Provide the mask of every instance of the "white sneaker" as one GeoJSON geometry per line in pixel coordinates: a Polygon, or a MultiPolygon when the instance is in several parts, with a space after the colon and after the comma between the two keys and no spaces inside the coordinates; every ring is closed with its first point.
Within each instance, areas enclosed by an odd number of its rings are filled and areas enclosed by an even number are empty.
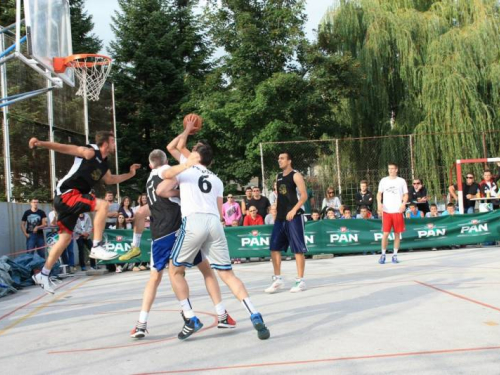
{"type": "Polygon", "coordinates": [[[115,273],[122,273],[123,271],[122,267],[118,265],[117,264],[115,271],[115,273]]]}
{"type": "Polygon", "coordinates": [[[40,271],[38,274],[32,276],[33,281],[43,289],[46,293],[52,294],[56,293],[53,287],[53,283],[50,281],[49,277],[42,275],[40,271]]]}
{"type": "Polygon", "coordinates": [[[305,282],[301,279],[296,279],[295,284],[290,290],[290,292],[295,293],[304,291],[307,289],[306,286],[305,282]]]}
{"type": "Polygon", "coordinates": [[[99,245],[99,246],[92,247],[89,257],[94,259],[101,260],[111,260],[116,258],[120,255],[119,254],[115,252],[106,250],[103,246],[99,245]]]}
{"type": "Polygon", "coordinates": [[[278,278],[275,276],[273,276],[272,279],[273,279],[273,283],[266,289],[264,291],[271,294],[281,289],[283,289],[285,284],[282,278],[278,278]]]}

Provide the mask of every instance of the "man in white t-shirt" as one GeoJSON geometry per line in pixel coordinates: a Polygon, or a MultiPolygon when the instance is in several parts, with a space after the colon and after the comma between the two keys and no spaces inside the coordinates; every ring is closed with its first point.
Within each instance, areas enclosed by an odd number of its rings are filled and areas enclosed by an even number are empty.
{"type": "MultiPolygon", "coordinates": [[[[211,268],[217,270],[220,277],[242,304],[248,312],[253,325],[258,333],[258,338],[263,340],[270,338],[270,333],[264,322],[260,313],[255,309],[241,280],[237,278],[232,269],[227,242],[222,224],[223,184],[219,178],[207,168],[211,163],[213,158],[213,151],[209,145],[203,144],[197,146],[196,151],[191,154],[185,163],[173,167],[163,173],[165,181],[157,187],[157,193],[161,195],[163,187],[171,185],[173,178],[179,185],[181,202],[182,224],[176,241],[173,248],[170,263],[172,268],[171,281],[175,293],[181,305],[185,319],[185,325],[177,337],[182,340],[186,339],[204,326],[195,315],[189,297],[189,287],[184,276],[185,267],[192,267],[196,255],[201,251],[203,257],[209,259],[211,268]]],[[[189,135],[192,124],[188,123],[186,130],[189,135]]]]}
{"type": "Polygon", "coordinates": [[[394,251],[392,259],[392,263],[398,263],[397,254],[400,244],[400,239],[401,233],[405,231],[405,226],[403,214],[405,211],[408,198],[408,188],[405,180],[397,176],[398,170],[398,166],[392,162],[388,166],[389,176],[382,179],[379,184],[377,196],[378,208],[378,213],[381,218],[382,216],[383,235],[381,248],[382,254],[379,260],[379,264],[384,264],[386,259],[386,252],[388,244],[388,240],[391,230],[394,229],[394,251]]]}

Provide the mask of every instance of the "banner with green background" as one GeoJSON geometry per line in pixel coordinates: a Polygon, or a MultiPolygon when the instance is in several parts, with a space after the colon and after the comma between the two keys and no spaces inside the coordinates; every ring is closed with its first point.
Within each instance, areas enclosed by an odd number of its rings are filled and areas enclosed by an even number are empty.
{"type": "MultiPolygon", "coordinates": [[[[495,241],[500,239],[500,210],[486,213],[449,216],[444,216],[436,218],[405,219],[406,231],[402,234],[401,249],[420,249],[472,244],[495,241]]],[[[324,220],[316,222],[306,222],[305,227],[305,239],[310,254],[329,254],[363,253],[380,250],[382,236],[381,225],[381,220],[372,219],[368,220],[357,219],[347,220],[324,220]]],[[[225,229],[231,258],[269,257],[269,247],[273,225],[248,227],[230,227],[225,229]]],[[[108,249],[123,254],[131,249],[132,235],[132,230],[106,230],[105,234],[108,244],[108,249]]],[[[143,234],[141,240],[141,256],[130,260],[130,262],[149,262],[151,240],[150,233],[147,229],[143,234]]],[[[389,249],[395,236],[391,232],[389,249]]],[[[117,259],[105,263],[121,263],[117,259]]]]}

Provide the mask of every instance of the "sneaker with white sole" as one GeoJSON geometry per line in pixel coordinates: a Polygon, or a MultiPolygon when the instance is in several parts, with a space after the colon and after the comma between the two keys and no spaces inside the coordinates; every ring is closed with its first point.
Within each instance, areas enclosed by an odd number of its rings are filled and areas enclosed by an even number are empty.
{"type": "Polygon", "coordinates": [[[111,260],[116,258],[120,255],[119,254],[115,252],[107,250],[106,249],[103,242],[100,242],[97,246],[93,246],[90,252],[90,253],[89,257],[94,259],[101,260],[111,260]]]}
{"type": "Polygon", "coordinates": [[[273,276],[272,279],[273,281],[271,285],[266,289],[265,290],[266,293],[270,293],[271,294],[277,292],[278,290],[283,289],[285,284],[282,278],[280,277],[273,276]]]}
{"type": "Polygon", "coordinates": [[[296,279],[295,284],[290,290],[290,292],[295,293],[304,291],[307,289],[306,286],[305,281],[304,283],[303,279],[296,279]]]}
{"type": "Polygon", "coordinates": [[[53,294],[55,293],[54,287],[52,282],[49,278],[49,277],[44,275],[43,276],[41,272],[34,275],[32,277],[33,281],[43,289],[46,293],[53,294]]]}
{"type": "Polygon", "coordinates": [[[140,339],[145,337],[148,332],[147,329],[147,323],[145,323],[137,322],[137,323],[133,330],[131,331],[130,336],[131,338],[135,338],[140,339]]]}

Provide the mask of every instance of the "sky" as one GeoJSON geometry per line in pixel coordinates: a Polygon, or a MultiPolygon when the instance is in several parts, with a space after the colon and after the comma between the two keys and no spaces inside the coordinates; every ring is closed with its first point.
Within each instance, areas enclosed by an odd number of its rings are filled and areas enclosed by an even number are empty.
{"type": "MultiPolygon", "coordinates": [[[[101,52],[106,54],[106,48],[111,40],[115,37],[110,27],[111,17],[118,8],[118,0],[86,0],[85,5],[86,10],[93,16],[93,20],[95,24],[94,31],[104,42],[104,48],[101,52]]],[[[305,27],[308,38],[312,40],[315,39],[315,34],[313,30],[317,29],[318,24],[328,8],[330,6],[334,3],[334,0],[306,0],[306,13],[308,17],[308,20],[305,27]]]]}

